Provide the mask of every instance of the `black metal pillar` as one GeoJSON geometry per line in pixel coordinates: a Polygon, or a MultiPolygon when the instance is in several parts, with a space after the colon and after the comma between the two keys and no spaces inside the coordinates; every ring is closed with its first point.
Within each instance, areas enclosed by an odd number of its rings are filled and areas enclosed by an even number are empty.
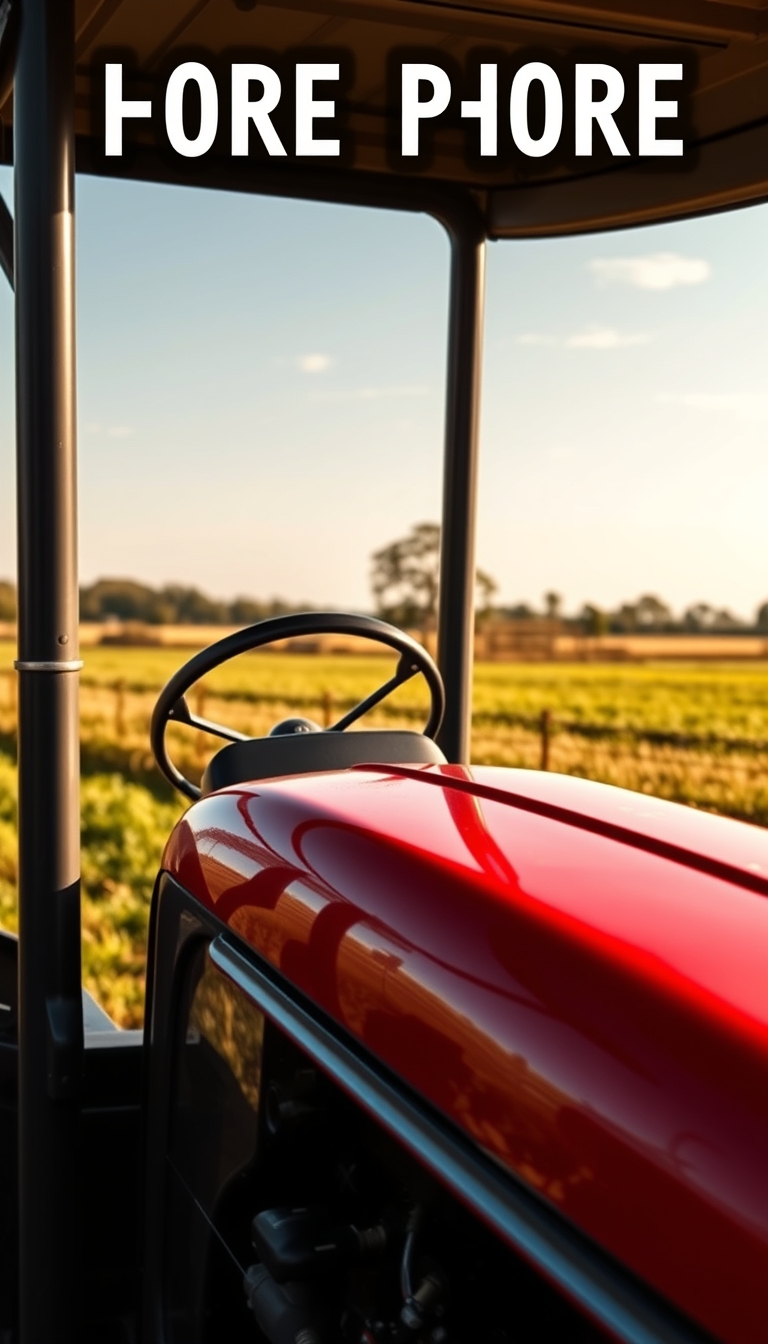
{"type": "Polygon", "coordinates": [[[74,285],[74,0],[24,0],[14,88],[16,350],[17,354],[19,784],[19,959],[20,1332],[22,1344],[76,1344],[79,1338],[78,1098],[83,1046],[80,940],[79,845],[78,619],[77,576],[74,285]]]}
{"type": "Polygon", "coordinates": [[[12,288],[14,284],[13,272],[14,268],[13,258],[14,254],[14,235],[13,220],[4,199],[0,195],[0,266],[12,288]]]}
{"type": "Polygon", "coordinates": [[[438,663],[446,686],[446,715],[437,741],[451,763],[469,762],[474,641],[475,531],[478,444],[484,302],[485,239],[479,218],[469,211],[446,223],[452,241],[444,471],[438,621],[438,663]]]}

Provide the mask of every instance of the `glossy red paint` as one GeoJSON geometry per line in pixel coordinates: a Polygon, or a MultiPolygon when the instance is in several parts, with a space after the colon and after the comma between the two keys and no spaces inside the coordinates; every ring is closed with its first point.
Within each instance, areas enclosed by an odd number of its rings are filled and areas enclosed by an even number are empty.
{"type": "Polygon", "coordinates": [[[180,821],[167,847],[164,865],[197,898],[450,1118],[639,1275],[729,1344],[754,1344],[768,1338],[768,976],[768,836],[759,830],[616,789],[536,772],[440,767],[356,770],[238,787],[200,801],[180,821]]]}

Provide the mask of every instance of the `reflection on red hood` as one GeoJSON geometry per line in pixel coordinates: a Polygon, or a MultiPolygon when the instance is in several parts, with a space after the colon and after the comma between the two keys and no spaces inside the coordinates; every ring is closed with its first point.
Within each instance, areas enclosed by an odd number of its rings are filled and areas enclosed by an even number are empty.
{"type": "Polygon", "coordinates": [[[459,1126],[637,1273],[722,1339],[743,1344],[767,1339],[768,1219],[768,835],[760,830],[606,786],[536,772],[456,767],[377,767],[242,786],[205,798],[188,811],[167,845],[164,866],[211,911],[459,1126]]]}

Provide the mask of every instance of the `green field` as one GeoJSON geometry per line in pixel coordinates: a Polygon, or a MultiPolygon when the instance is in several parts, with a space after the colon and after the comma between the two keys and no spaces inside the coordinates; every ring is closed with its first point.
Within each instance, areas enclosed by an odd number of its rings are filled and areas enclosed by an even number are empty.
{"type": "MultiPolygon", "coordinates": [[[[764,664],[494,664],[479,664],[475,675],[473,757],[477,762],[538,767],[541,762],[540,717],[545,709],[550,715],[549,768],[621,785],[768,826],[768,667],[764,664]]],[[[165,839],[182,806],[154,771],[148,748],[148,721],[158,688],[189,654],[187,650],[102,647],[86,650],[82,686],[84,969],[86,983],[123,1025],[141,1022],[147,915],[152,886],[165,839]]],[[[392,660],[351,656],[308,656],[262,653],[243,657],[211,676],[191,698],[197,711],[254,735],[264,733],[280,718],[297,711],[328,723],[391,674],[392,660]]],[[[15,693],[11,645],[0,645],[0,921],[12,928],[15,920],[15,693]]],[[[370,718],[375,725],[419,727],[428,703],[423,686],[414,681],[370,718]]],[[[174,726],[172,736],[177,758],[190,775],[200,775],[212,740],[174,726]]]]}
{"type": "MultiPolygon", "coordinates": [[[[158,800],[147,788],[117,775],[95,775],[82,780],[82,906],[84,983],[122,1026],[140,1026],[143,1019],[144,980],[149,908],[154,879],[166,837],[182,809],[178,803],[158,800]]],[[[0,754],[0,926],[16,930],[16,771],[8,757],[0,754]]]]}
{"type": "MultiPolygon", "coordinates": [[[[657,663],[479,664],[475,674],[474,710],[477,721],[535,716],[545,707],[568,720],[639,729],[656,729],[768,741],[768,665],[764,663],[657,663]]],[[[321,709],[322,695],[329,692],[340,706],[369,691],[393,664],[386,657],[322,656],[259,653],[242,656],[205,680],[211,692],[255,706],[259,700],[321,709]]],[[[156,691],[191,652],[178,649],[99,647],[85,650],[85,665],[81,678],[86,704],[89,691],[123,681],[130,694],[156,691]]],[[[399,691],[392,703],[394,709],[413,714],[427,703],[423,685],[417,680],[399,691]]],[[[11,669],[14,652],[12,645],[0,643],[0,672],[11,669]]]]}

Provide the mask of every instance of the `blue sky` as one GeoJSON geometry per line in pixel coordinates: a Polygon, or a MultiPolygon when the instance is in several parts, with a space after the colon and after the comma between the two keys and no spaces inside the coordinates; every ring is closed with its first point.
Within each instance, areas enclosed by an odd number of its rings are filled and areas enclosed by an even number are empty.
{"type": "MultiPolygon", "coordinates": [[[[448,248],[440,227],[425,218],[135,184],[78,179],[79,420],[82,578],[128,574],[151,582],[184,581],[223,597],[242,593],[365,608],[370,553],[418,521],[439,516],[448,248]]],[[[557,589],[572,611],[588,600],[604,606],[655,591],[677,608],[704,599],[749,616],[768,595],[768,208],[760,207],[689,223],[563,241],[495,243],[489,246],[478,560],[499,582],[501,599],[540,602],[544,590],[557,589]]],[[[0,283],[0,576],[13,572],[13,333],[11,292],[0,283]]],[[[11,173],[0,169],[0,191],[11,200],[11,173]]]]}

